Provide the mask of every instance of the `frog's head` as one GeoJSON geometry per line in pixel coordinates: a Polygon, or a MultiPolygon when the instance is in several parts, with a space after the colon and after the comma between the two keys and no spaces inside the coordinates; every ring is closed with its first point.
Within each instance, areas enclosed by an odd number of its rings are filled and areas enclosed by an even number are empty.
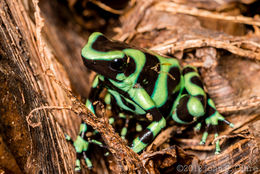
{"type": "Polygon", "coordinates": [[[112,41],[106,38],[103,34],[98,32],[95,32],[90,35],[88,42],[83,48],[81,53],[85,66],[99,74],[100,74],[106,77],[114,80],[119,81],[120,80],[116,78],[118,74],[121,74],[125,72],[127,67],[127,57],[122,50],[128,47],[124,44],[120,42],[114,41],[112,41]]]}

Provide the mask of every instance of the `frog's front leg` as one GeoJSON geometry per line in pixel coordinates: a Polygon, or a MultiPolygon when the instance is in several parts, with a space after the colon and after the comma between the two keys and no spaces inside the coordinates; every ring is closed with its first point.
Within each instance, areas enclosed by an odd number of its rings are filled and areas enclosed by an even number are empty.
{"type": "MultiPolygon", "coordinates": [[[[87,156],[86,153],[88,149],[88,147],[90,143],[94,143],[99,145],[102,146],[102,143],[95,140],[92,140],[91,142],[86,138],[88,138],[86,135],[88,128],[87,130],[88,127],[86,123],[82,122],[80,126],[79,134],[78,135],[75,141],[72,141],[70,137],[66,135],[66,139],[70,141],[73,145],[76,151],[77,155],[75,170],[75,171],[79,171],[81,170],[80,159],[83,157],[88,168],[90,169],[93,167],[91,161],[87,156]]],[[[93,82],[89,98],[86,102],[86,107],[90,110],[95,114],[95,110],[92,103],[96,100],[97,100],[99,95],[103,88],[102,89],[102,85],[100,82],[99,76],[96,76],[95,80],[93,82]]]]}
{"type": "Polygon", "coordinates": [[[153,100],[152,99],[145,90],[141,87],[138,87],[129,92],[129,93],[135,103],[139,105],[141,108],[145,110],[147,114],[151,114],[153,118],[152,122],[148,126],[144,131],[142,131],[141,135],[135,139],[134,140],[131,148],[132,148],[134,152],[138,153],[142,151],[158,134],[166,125],[166,121],[156,106],[153,100]]]}
{"type": "Polygon", "coordinates": [[[103,84],[102,83],[101,79],[103,79],[103,76],[99,75],[97,75],[92,83],[92,88],[91,88],[89,97],[86,101],[86,107],[90,110],[95,114],[95,110],[93,105],[94,104],[92,103],[96,101],[96,99],[97,101],[100,94],[104,88],[103,84]]]}

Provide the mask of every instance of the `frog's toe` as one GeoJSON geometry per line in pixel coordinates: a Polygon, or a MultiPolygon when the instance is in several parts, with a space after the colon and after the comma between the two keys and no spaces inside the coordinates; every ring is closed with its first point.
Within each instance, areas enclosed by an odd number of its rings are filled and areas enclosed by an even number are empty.
{"type": "Polygon", "coordinates": [[[93,167],[91,160],[87,157],[86,152],[83,152],[83,157],[88,168],[88,169],[92,169],[93,167]]]}
{"type": "Polygon", "coordinates": [[[138,123],[136,123],[136,130],[137,132],[141,132],[143,129],[142,125],[138,123]]]}
{"type": "MultiPolygon", "coordinates": [[[[215,143],[215,154],[220,154],[220,152],[221,152],[219,139],[217,139],[215,143]]],[[[215,133],[215,140],[218,136],[218,133],[215,133]]]]}
{"type": "Polygon", "coordinates": [[[87,166],[89,170],[93,168],[93,166],[91,160],[87,157],[86,152],[87,151],[84,151],[80,153],[77,153],[77,157],[76,161],[75,168],[74,167],[75,172],[80,172],[81,170],[81,162],[80,160],[83,156],[86,166],[87,164],[87,166]]]}
{"type": "Polygon", "coordinates": [[[124,127],[122,129],[120,134],[122,139],[125,139],[126,135],[128,131],[129,118],[128,117],[124,117],[126,118],[124,127]]]}
{"type": "Polygon", "coordinates": [[[65,135],[65,139],[70,143],[73,145],[73,143],[74,143],[72,139],[68,134],[63,134],[65,135]]]}
{"type": "MultiPolygon", "coordinates": [[[[218,138],[218,135],[217,126],[213,126],[216,127],[215,130],[215,141],[214,139],[215,143],[216,149],[215,151],[215,154],[220,154],[221,151],[220,146],[220,142],[218,138]]],[[[221,119],[220,121],[222,121],[228,125],[232,128],[235,126],[230,122],[225,119],[221,119]]]]}
{"type": "MultiPolygon", "coordinates": [[[[215,125],[211,125],[215,131],[215,141],[214,139],[215,143],[215,154],[220,154],[221,150],[220,147],[220,143],[218,137],[218,133],[217,126],[215,125]]],[[[208,131],[210,127],[209,123],[206,128],[206,131],[203,133],[202,138],[200,142],[201,145],[204,145],[207,139],[208,135],[208,131]]]]}
{"type": "Polygon", "coordinates": [[[199,124],[198,122],[194,128],[195,131],[198,132],[200,131],[202,125],[201,121],[199,124]]]}
{"type": "Polygon", "coordinates": [[[207,139],[208,135],[209,125],[208,126],[207,124],[206,129],[203,133],[200,143],[202,145],[204,145],[207,139]]]}
{"type": "Polygon", "coordinates": [[[79,160],[77,157],[76,162],[76,164],[74,169],[76,172],[80,172],[81,170],[80,158],[79,160]]]}
{"type": "Polygon", "coordinates": [[[125,139],[127,132],[127,127],[123,127],[120,134],[122,139],[125,139]]]}
{"type": "Polygon", "coordinates": [[[225,119],[223,120],[221,120],[232,128],[234,128],[234,124],[230,122],[225,119]]]}
{"type": "Polygon", "coordinates": [[[220,113],[216,111],[214,114],[205,119],[206,124],[213,125],[217,125],[220,123],[218,122],[223,122],[227,124],[228,125],[233,128],[234,126],[231,122],[227,121],[220,113]]]}

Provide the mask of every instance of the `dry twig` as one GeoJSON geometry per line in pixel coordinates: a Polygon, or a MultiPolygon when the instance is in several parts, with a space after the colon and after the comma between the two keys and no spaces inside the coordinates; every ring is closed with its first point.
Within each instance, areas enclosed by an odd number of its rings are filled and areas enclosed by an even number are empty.
{"type": "MultiPolygon", "coordinates": [[[[167,45],[162,44],[151,48],[153,50],[158,51],[163,53],[167,53],[169,49],[171,53],[172,54],[178,51],[182,51],[186,49],[194,48],[207,47],[213,47],[221,49],[225,49],[234,54],[236,54],[243,57],[247,57],[253,59],[260,60],[260,53],[249,50],[246,50],[237,46],[237,44],[233,44],[233,42],[229,40],[218,40],[211,38],[199,38],[197,39],[189,40],[172,42],[170,45],[170,43],[166,41],[167,43],[167,45]]],[[[243,43],[243,41],[239,42],[242,43],[243,43]]],[[[258,45],[257,43],[254,45],[258,45]]]]}
{"type": "Polygon", "coordinates": [[[221,20],[225,20],[233,22],[251,25],[258,26],[260,26],[260,21],[249,17],[239,16],[229,16],[217,13],[215,13],[205,10],[197,9],[199,8],[190,7],[183,5],[171,2],[160,2],[156,4],[156,6],[157,10],[169,12],[174,14],[178,13],[190,15],[195,16],[203,17],[221,20]]]}
{"type": "Polygon", "coordinates": [[[109,12],[112,13],[120,15],[121,15],[125,12],[122,10],[117,10],[110,7],[100,1],[94,0],[90,0],[90,1],[98,6],[104,10],[109,12]]]}

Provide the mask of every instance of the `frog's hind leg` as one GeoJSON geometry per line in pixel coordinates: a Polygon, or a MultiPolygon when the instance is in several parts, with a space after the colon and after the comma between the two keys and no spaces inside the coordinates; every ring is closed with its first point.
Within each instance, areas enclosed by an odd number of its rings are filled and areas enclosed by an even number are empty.
{"type": "Polygon", "coordinates": [[[203,88],[203,84],[202,83],[199,75],[196,68],[189,66],[188,66],[183,69],[182,74],[183,78],[182,82],[183,84],[181,94],[176,100],[173,107],[172,118],[177,122],[181,124],[188,124],[192,122],[197,119],[197,118],[202,116],[205,115],[206,99],[206,94],[203,88]]]}
{"type": "MultiPolygon", "coordinates": [[[[68,135],[66,135],[66,139],[73,145],[76,151],[77,157],[76,162],[75,171],[79,171],[81,170],[80,159],[83,157],[88,168],[91,169],[93,166],[91,161],[87,156],[86,154],[88,150],[89,146],[90,143],[100,145],[98,146],[104,147],[104,145],[100,142],[96,140],[88,138],[86,134],[88,130],[88,125],[82,121],[81,125],[80,126],[80,130],[76,140],[73,141],[68,135]]],[[[102,80],[104,79],[103,76],[99,75],[97,75],[93,81],[91,91],[89,97],[86,101],[86,106],[91,112],[95,114],[95,108],[93,104],[94,102],[98,100],[99,96],[104,88],[103,82],[102,80]]],[[[94,135],[98,134],[98,133],[95,129],[92,133],[92,135],[94,135]]]]}
{"type": "MultiPolygon", "coordinates": [[[[196,120],[197,121],[204,120],[206,125],[206,129],[202,137],[201,144],[205,144],[208,134],[209,127],[215,129],[215,139],[218,135],[217,127],[220,120],[228,124],[232,127],[233,125],[227,121],[225,119],[216,109],[214,102],[210,99],[206,93],[203,88],[203,84],[200,78],[200,76],[196,68],[190,66],[186,66],[182,71],[183,79],[183,89],[182,94],[177,100],[172,114],[172,118],[177,122],[183,124],[187,124],[192,122],[196,120]]],[[[217,139],[216,144],[216,153],[220,152],[219,142],[217,139]]],[[[201,126],[201,122],[199,122],[195,128],[195,129],[199,130],[201,126]]]]}

